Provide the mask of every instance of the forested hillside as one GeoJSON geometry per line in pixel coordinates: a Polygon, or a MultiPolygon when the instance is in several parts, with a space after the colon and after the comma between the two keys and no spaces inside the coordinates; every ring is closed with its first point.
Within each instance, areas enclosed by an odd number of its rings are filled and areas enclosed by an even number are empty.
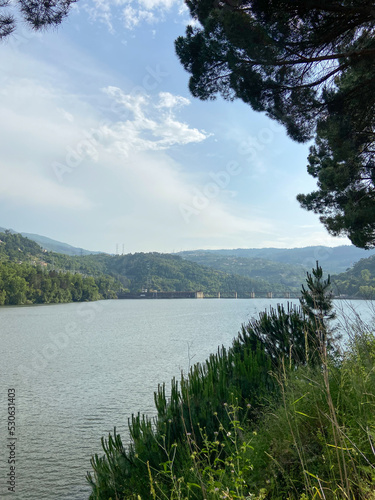
{"type": "Polygon", "coordinates": [[[0,233],[0,305],[12,305],[33,304],[90,301],[105,298],[114,298],[122,286],[114,277],[98,273],[95,277],[81,272],[68,272],[59,266],[59,255],[45,252],[34,242],[18,234],[0,233]]]}
{"type": "Polygon", "coordinates": [[[323,267],[325,271],[332,274],[343,272],[350,268],[361,259],[369,257],[375,253],[375,249],[369,250],[364,250],[351,245],[344,245],[336,247],[313,246],[301,248],[285,249],[281,248],[246,248],[232,249],[210,250],[197,250],[180,252],[177,254],[189,260],[195,260],[198,256],[217,257],[233,257],[251,259],[264,259],[270,261],[277,262],[294,266],[302,266],[307,271],[314,267],[317,260],[323,267]]]}
{"type": "Polygon", "coordinates": [[[216,270],[185,260],[178,256],[153,252],[111,256],[105,254],[70,257],[63,255],[46,255],[46,260],[70,271],[78,271],[97,276],[103,273],[114,276],[127,289],[134,294],[144,289],[162,291],[202,291],[207,295],[221,293],[225,295],[237,292],[239,296],[249,296],[252,291],[264,294],[270,291],[281,294],[292,289],[282,284],[270,284],[267,280],[257,279],[216,270]]]}
{"type": "MultiPolygon", "coordinates": [[[[157,253],[139,253],[123,255],[94,254],[78,256],[71,256],[44,250],[35,242],[19,234],[7,231],[0,234],[0,305],[40,303],[51,303],[94,300],[105,298],[116,298],[118,292],[139,293],[143,290],[153,291],[203,291],[206,296],[215,296],[219,291],[222,297],[231,296],[237,291],[238,297],[250,297],[251,292],[264,296],[271,290],[275,296],[282,296],[287,292],[298,294],[307,273],[303,266],[257,258],[250,258],[226,254],[229,251],[202,251],[182,252],[183,256],[157,253]]],[[[333,276],[334,291],[336,295],[364,298],[369,298],[375,296],[375,255],[367,259],[362,259],[351,269],[346,272],[333,276]]],[[[341,249],[331,249],[341,254],[343,263],[349,254],[351,247],[341,247],[341,249]]],[[[327,272],[324,259],[320,263],[327,272]]],[[[307,249],[294,249],[302,251],[302,256],[307,249]]]]}
{"type": "Polygon", "coordinates": [[[236,274],[254,279],[260,279],[265,280],[269,283],[283,286],[289,289],[295,289],[299,291],[306,277],[306,271],[304,267],[300,265],[294,265],[258,258],[252,258],[240,257],[233,255],[224,256],[214,252],[204,252],[197,251],[195,252],[184,252],[182,256],[187,260],[209,267],[229,273],[236,274]]]}
{"type": "Polygon", "coordinates": [[[371,299],[375,298],[375,255],[367,259],[362,259],[351,269],[344,273],[332,277],[333,286],[336,294],[339,295],[346,295],[352,297],[371,299]]]}
{"type": "MultiPolygon", "coordinates": [[[[130,281],[130,290],[135,291],[144,287],[161,291],[195,291],[200,290],[208,294],[220,292],[224,294],[231,294],[236,291],[240,295],[249,295],[251,291],[266,293],[271,290],[268,281],[231,274],[201,266],[195,263],[185,260],[178,256],[168,254],[150,253],[139,253],[112,257],[107,263],[107,271],[121,276],[126,276],[130,281]]],[[[280,292],[285,291],[285,287],[279,286],[272,290],[280,292]]]]}
{"type": "Polygon", "coordinates": [[[280,295],[292,289],[282,284],[271,284],[265,280],[231,274],[198,265],[174,255],[154,253],[141,253],[113,256],[105,254],[78,256],[71,256],[45,251],[34,242],[20,235],[8,231],[0,234],[0,305],[7,305],[97,300],[103,298],[116,298],[118,292],[138,293],[143,290],[172,291],[203,291],[206,296],[215,295],[219,292],[224,296],[232,296],[236,291],[239,297],[244,296],[249,297],[251,292],[265,294],[270,291],[280,295]]]}

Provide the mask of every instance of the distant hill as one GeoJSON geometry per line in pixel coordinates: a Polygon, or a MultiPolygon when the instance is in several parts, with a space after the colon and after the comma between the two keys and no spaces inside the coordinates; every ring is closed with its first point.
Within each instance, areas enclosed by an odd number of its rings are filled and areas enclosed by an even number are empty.
{"type": "MultiPolygon", "coordinates": [[[[236,274],[228,273],[192,262],[175,255],[155,253],[137,253],[127,255],[110,257],[106,264],[106,272],[116,276],[126,276],[130,281],[130,286],[133,291],[143,288],[154,289],[160,291],[202,291],[206,294],[216,294],[220,291],[222,295],[228,294],[232,295],[235,291],[240,296],[249,296],[252,291],[262,294],[272,291],[281,294],[286,291],[290,291],[290,287],[286,287],[282,285],[272,286],[267,280],[247,277],[236,274]]],[[[85,259],[95,259],[94,255],[85,259]]]]}
{"type": "MultiPolygon", "coordinates": [[[[306,271],[311,271],[317,259],[325,273],[330,273],[336,284],[336,294],[362,297],[374,293],[375,298],[375,250],[365,251],[352,246],[326,247],[322,246],[288,249],[265,248],[261,249],[236,249],[184,251],[177,254],[141,253],[114,256],[82,249],[37,234],[19,233],[9,230],[13,237],[6,244],[0,242],[0,260],[35,265],[43,265],[47,271],[71,272],[98,278],[104,275],[111,276],[121,283],[123,288],[133,292],[148,288],[160,291],[202,291],[208,294],[230,294],[236,291],[241,296],[247,296],[253,291],[259,294],[264,294],[270,291],[279,296],[286,292],[298,293],[306,277],[306,271]]],[[[0,232],[6,231],[0,228],[0,232]]]]}
{"type": "Polygon", "coordinates": [[[369,299],[375,299],[375,256],[372,256],[366,259],[362,259],[351,269],[344,273],[332,276],[332,281],[335,293],[338,295],[346,295],[351,297],[355,297],[369,299]]]}
{"type": "MultiPolygon", "coordinates": [[[[251,292],[264,295],[271,291],[282,296],[287,291],[294,291],[280,284],[271,284],[265,280],[230,274],[194,263],[175,255],[155,253],[141,253],[111,256],[107,254],[93,254],[80,256],[70,256],[44,250],[35,242],[17,233],[0,233],[0,272],[11,268],[13,274],[24,277],[25,273],[32,275],[35,269],[41,269],[50,277],[54,277],[58,273],[65,273],[67,280],[71,280],[68,276],[82,275],[85,279],[90,276],[94,278],[100,291],[100,295],[104,297],[102,282],[104,278],[108,283],[108,278],[112,278],[112,284],[118,283],[123,290],[138,294],[141,290],[174,291],[203,291],[206,296],[214,296],[219,292],[224,296],[232,296],[236,291],[239,297],[250,297],[251,292]]],[[[2,284],[0,278],[0,294],[2,284]]],[[[64,301],[68,300],[65,296],[64,301]]]]}
{"type": "Polygon", "coordinates": [[[79,255],[84,255],[97,254],[101,252],[90,251],[80,248],[75,247],[65,243],[54,240],[50,238],[35,234],[27,233],[21,233],[21,235],[30,239],[36,242],[46,250],[64,254],[72,256],[79,255]]]}
{"type": "MultiPolygon", "coordinates": [[[[271,283],[280,282],[286,277],[286,283],[293,283],[295,278],[298,282],[305,275],[303,271],[311,270],[317,260],[325,272],[333,274],[343,273],[361,259],[375,255],[375,250],[364,250],[351,245],[337,247],[315,246],[301,248],[285,249],[273,248],[245,249],[196,250],[179,252],[173,255],[178,255],[187,260],[230,273],[250,277],[269,279],[271,283]],[[269,262],[276,262],[299,267],[293,269],[285,267],[279,269],[281,276],[279,281],[277,277],[278,268],[269,262]],[[232,257],[244,259],[256,259],[251,263],[247,261],[235,262],[232,257]],[[224,256],[228,261],[218,259],[224,256]]],[[[45,249],[49,251],[72,256],[97,255],[101,252],[83,249],[37,234],[21,232],[21,235],[36,242],[45,249]]],[[[0,227],[0,232],[5,232],[4,228],[0,227]]],[[[13,234],[17,232],[10,229],[13,234]]]]}
{"type": "Polygon", "coordinates": [[[308,270],[315,266],[315,262],[318,260],[324,271],[331,274],[344,272],[351,267],[362,258],[367,258],[375,254],[375,249],[371,250],[366,250],[360,249],[352,245],[347,245],[338,247],[314,246],[301,248],[285,249],[272,248],[252,249],[233,249],[211,250],[199,250],[178,252],[178,255],[186,259],[195,261],[199,258],[201,263],[203,256],[207,256],[212,255],[224,257],[234,257],[252,259],[260,259],[287,264],[302,266],[303,269],[308,270]]]}
{"type": "MultiPolygon", "coordinates": [[[[97,254],[101,252],[90,251],[80,248],[75,247],[65,243],[43,236],[37,234],[27,233],[22,232],[18,233],[25,237],[36,242],[43,248],[49,251],[60,253],[72,256],[79,255],[84,255],[97,254]]],[[[0,232],[5,232],[5,228],[0,227],[0,232]]],[[[17,232],[10,228],[10,232],[13,234],[17,232]]]]}
{"type": "Polygon", "coordinates": [[[249,278],[265,280],[271,284],[275,284],[299,291],[306,278],[306,268],[300,265],[293,265],[264,259],[240,257],[231,255],[225,256],[216,253],[196,252],[184,252],[181,256],[187,260],[228,273],[235,274],[249,278]]]}
{"type": "Polygon", "coordinates": [[[228,273],[192,262],[175,255],[152,252],[111,256],[105,254],[69,257],[61,254],[46,255],[45,260],[66,270],[73,270],[96,276],[102,273],[111,275],[123,283],[124,287],[128,288],[131,292],[137,292],[143,289],[162,291],[202,291],[206,294],[216,294],[220,291],[223,295],[237,292],[239,296],[249,296],[252,291],[264,295],[270,291],[281,294],[287,291],[295,292],[293,288],[280,284],[270,284],[267,280],[228,273]]]}
{"type": "Polygon", "coordinates": [[[60,258],[66,259],[70,265],[76,258],[43,250],[36,242],[17,233],[7,232],[0,232],[0,305],[44,304],[89,301],[110,298],[117,298],[117,293],[123,290],[123,284],[114,277],[100,273],[95,276],[75,270],[67,270],[60,265],[60,258]]]}

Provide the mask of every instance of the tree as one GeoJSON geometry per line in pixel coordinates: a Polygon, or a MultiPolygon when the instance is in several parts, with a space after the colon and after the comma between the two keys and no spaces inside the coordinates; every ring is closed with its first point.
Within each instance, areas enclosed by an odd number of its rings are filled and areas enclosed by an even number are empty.
{"type": "Polygon", "coordinates": [[[22,20],[32,29],[36,30],[40,30],[50,26],[58,26],[68,14],[71,6],[76,0],[16,0],[12,2],[9,0],[0,0],[0,40],[7,37],[15,31],[18,18],[21,16],[22,20]]]}
{"type": "Polygon", "coordinates": [[[318,121],[315,145],[310,148],[308,171],[318,182],[318,190],[306,195],[300,194],[296,197],[303,207],[321,215],[320,220],[332,235],[346,234],[357,247],[370,248],[375,245],[375,149],[374,145],[375,115],[375,60],[365,59],[359,64],[336,80],[336,90],[327,94],[326,100],[329,104],[327,113],[318,121]]]}
{"type": "Polygon", "coordinates": [[[302,284],[302,296],[300,300],[301,306],[305,314],[315,323],[324,324],[329,320],[335,319],[335,313],[332,311],[333,307],[332,302],[333,296],[331,288],[330,274],[327,279],[323,281],[323,271],[317,260],[315,269],[312,269],[312,274],[307,272],[306,284],[307,288],[302,284]]]}
{"type": "Polygon", "coordinates": [[[272,118],[283,124],[292,139],[303,143],[316,135],[316,145],[311,148],[308,172],[318,179],[318,191],[298,197],[303,207],[321,214],[321,220],[333,235],[347,234],[355,245],[366,248],[375,246],[374,167],[375,57],[375,4],[368,0],[212,0],[186,0],[193,18],[200,23],[199,27],[188,26],[185,37],[176,39],[176,50],[182,64],[191,74],[189,87],[193,95],[202,99],[214,99],[218,93],[227,99],[240,98],[257,111],[264,111],[272,118]]]}
{"type": "Polygon", "coordinates": [[[271,307],[269,311],[265,311],[259,314],[259,319],[252,318],[247,325],[242,325],[238,338],[234,343],[234,347],[237,351],[242,349],[242,345],[248,347],[253,351],[260,349],[267,354],[271,360],[274,368],[280,367],[283,364],[294,368],[302,364],[306,364],[309,359],[314,364],[317,360],[316,353],[318,352],[316,348],[316,340],[314,336],[314,325],[310,320],[310,318],[301,307],[298,308],[288,303],[286,310],[283,305],[278,304],[276,308],[271,307]]]}
{"type": "Polygon", "coordinates": [[[331,289],[331,285],[330,274],[324,281],[322,268],[316,261],[316,269],[312,269],[312,274],[307,272],[306,284],[307,288],[302,284],[300,303],[303,311],[315,328],[317,345],[322,352],[327,349],[332,350],[334,341],[339,340],[339,337],[333,338],[333,331],[328,323],[336,317],[332,304],[333,296],[331,289]]]}

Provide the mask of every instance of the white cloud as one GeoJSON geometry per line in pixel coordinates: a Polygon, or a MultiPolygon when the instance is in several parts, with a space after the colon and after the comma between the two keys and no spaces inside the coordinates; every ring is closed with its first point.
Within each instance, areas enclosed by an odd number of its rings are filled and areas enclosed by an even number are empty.
{"type": "Polygon", "coordinates": [[[202,142],[210,135],[191,126],[177,116],[190,100],[168,92],[160,92],[154,99],[146,95],[133,96],[112,85],[103,90],[107,98],[107,110],[114,101],[118,112],[116,121],[105,120],[92,106],[86,97],[68,93],[61,75],[45,80],[45,71],[52,75],[51,69],[34,61],[28,67],[27,85],[24,76],[10,73],[7,83],[0,90],[0,136],[2,140],[0,203],[2,207],[10,205],[30,214],[41,209],[53,210],[56,220],[65,220],[73,210],[81,215],[71,221],[72,231],[83,223],[88,229],[93,222],[103,218],[105,227],[114,227],[117,219],[123,222],[122,231],[129,231],[134,227],[134,240],[138,246],[146,245],[142,235],[157,230],[154,241],[148,242],[144,249],[159,248],[176,233],[180,239],[197,231],[201,234],[210,234],[210,226],[216,234],[236,226],[234,219],[226,222],[225,207],[222,203],[218,216],[214,214],[214,205],[191,224],[188,231],[179,210],[181,200],[189,201],[193,186],[188,173],[168,156],[168,149],[202,142]],[[169,226],[165,226],[166,219],[170,221],[169,226]]]}
{"type": "Polygon", "coordinates": [[[110,33],[114,33],[112,10],[112,6],[114,3],[109,0],[93,0],[84,3],[83,7],[89,15],[91,21],[97,21],[101,22],[107,26],[110,33]]]}
{"type": "Polygon", "coordinates": [[[203,141],[210,135],[195,128],[190,128],[188,124],[177,120],[174,113],[174,109],[189,103],[188,99],[165,92],[159,93],[159,103],[154,104],[149,96],[143,95],[132,96],[124,93],[121,89],[114,87],[108,87],[103,91],[118,104],[122,106],[134,116],[125,120],[121,120],[111,125],[107,131],[108,136],[117,149],[128,155],[130,151],[162,150],[177,145],[184,145],[203,141]]]}
{"type": "Polygon", "coordinates": [[[201,200],[198,210],[195,198],[197,191],[204,192],[204,187],[192,182],[190,175],[186,173],[167,156],[165,152],[160,151],[155,153],[146,152],[130,155],[125,162],[112,162],[112,169],[116,168],[117,187],[122,193],[122,200],[116,203],[116,209],[108,224],[108,239],[123,241],[132,240],[133,252],[157,249],[172,251],[173,247],[213,247],[248,245],[250,241],[274,234],[273,224],[261,217],[252,215],[252,209],[248,207],[246,211],[235,206],[229,206],[225,200],[225,193],[218,193],[218,196],[201,200]]]}
{"type": "Polygon", "coordinates": [[[124,23],[125,28],[131,30],[137,26],[144,21],[149,24],[155,24],[161,20],[159,16],[158,18],[152,10],[146,10],[132,7],[131,5],[127,5],[122,12],[122,16],[124,23]]]}
{"type": "MultiPolygon", "coordinates": [[[[75,143],[85,123],[89,123],[92,118],[87,116],[84,120],[80,119],[75,122],[73,112],[81,114],[82,108],[77,100],[70,111],[61,107],[61,95],[51,86],[43,84],[32,78],[26,79],[13,76],[0,88],[0,114],[2,118],[0,122],[1,151],[0,166],[0,202],[15,203],[30,210],[34,207],[43,207],[86,210],[91,209],[94,204],[80,186],[59,185],[51,167],[54,161],[59,161],[65,153],[65,146],[75,143]]],[[[36,72],[42,68],[36,64],[36,72]]],[[[69,95],[66,99],[69,103],[69,95]]]]}
{"type": "Polygon", "coordinates": [[[174,6],[178,7],[177,15],[182,15],[187,12],[183,8],[184,0],[92,0],[87,2],[82,6],[89,14],[91,21],[99,21],[107,25],[110,32],[113,33],[115,30],[114,26],[116,19],[121,18],[126,29],[132,30],[143,22],[150,24],[154,24],[164,20],[166,15],[174,6]]]}
{"type": "Polygon", "coordinates": [[[79,101],[72,101],[47,87],[33,93],[32,107],[23,105],[22,90],[14,79],[12,85],[20,104],[16,112],[13,104],[8,110],[9,92],[0,103],[0,109],[8,124],[0,126],[0,132],[4,137],[7,129],[8,147],[2,150],[7,162],[0,165],[3,181],[0,191],[0,202],[13,202],[31,211],[39,207],[63,213],[72,210],[79,211],[80,217],[71,224],[84,224],[88,229],[93,221],[104,217],[106,239],[122,239],[117,235],[131,233],[137,250],[166,249],[167,241],[181,241],[230,242],[271,230],[267,221],[254,217],[250,219],[236,215],[236,210],[228,206],[225,200],[227,194],[224,190],[203,209],[194,214],[187,224],[180,210],[181,203],[192,204],[192,195],[196,189],[204,189],[194,182],[192,175],[168,156],[168,148],[202,142],[209,134],[191,127],[176,116],[181,108],[189,103],[188,99],[165,92],[156,96],[155,102],[147,95],[132,96],[115,87],[105,88],[105,94],[124,110],[117,121],[103,123],[93,110],[89,122],[85,117],[86,107],[79,101]],[[68,168],[60,174],[61,183],[52,166],[57,163],[68,168]],[[61,108],[60,101],[69,103],[61,108]]]}
{"type": "Polygon", "coordinates": [[[161,108],[172,108],[185,106],[190,104],[190,100],[184,97],[180,96],[176,96],[168,92],[160,92],[159,95],[160,100],[156,107],[161,108]]]}

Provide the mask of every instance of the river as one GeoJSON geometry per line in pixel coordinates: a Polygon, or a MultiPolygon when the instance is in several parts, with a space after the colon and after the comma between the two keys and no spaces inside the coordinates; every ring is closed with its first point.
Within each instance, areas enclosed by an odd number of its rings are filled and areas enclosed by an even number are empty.
{"type": "MultiPolygon", "coordinates": [[[[158,384],[188,370],[189,365],[205,359],[221,345],[229,346],[243,323],[267,308],[283,301],[279,299],[212,299],[202,300],[188,299],[162,300],[115,300],[90,303],[0,308],[0,349],[1,355],[0,390],[0,499],[7,494],[10,452],[15,452],[16,493],[9,493],[16,500],[87,500],[90,490],[85,480],[86,471],[91,470],[90,459],[95,452],[101,454],[100,438],[112,431],[115,426],[126,442],[128,417],[137,412],[154,415],[153,394],[158,384]],[[8,428],[8,389],[15,389],[15,434],[10,436],[8,428]]],[[[363,300],[352,303],[361,316],[369,317],[371,313],[363,300]]],[[[347,311],[351,308],[338,302],[347,311]]]]}

